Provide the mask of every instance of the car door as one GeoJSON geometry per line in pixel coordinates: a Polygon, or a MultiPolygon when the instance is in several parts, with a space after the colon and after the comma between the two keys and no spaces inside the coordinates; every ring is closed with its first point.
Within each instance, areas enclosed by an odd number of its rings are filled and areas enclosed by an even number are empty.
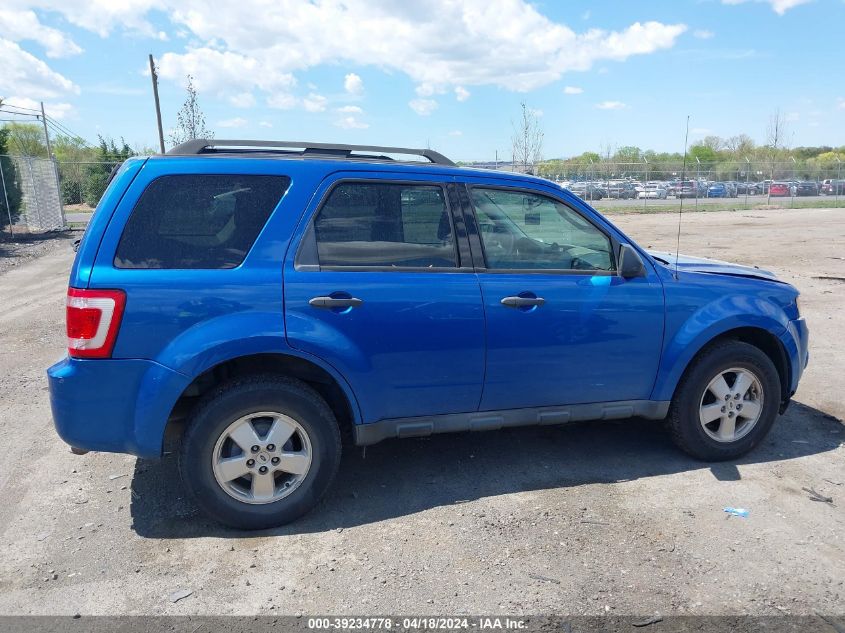
{"type": "Polygon", "coordinates": [[[386,419],[476,411],[480,399],[484,368],[484,322],[479,283],[473,270],[460,205],[447,183],[452,179],[429,173],[412,175],[411,180],[397,180],[409,174],[366,172],[334,175],[322,185],[300,231],[299,242],[288,255],[284,273],[286,336],[291,345],[330,364],[348,381],[357,400],[364,423],[386,419]]]}
{"type": "Polygon", "coordinates": [[[491,410],[649,399],[660,359],[664,321],[663,286],[647,261],[645,276],[625,280],[615,272],[621,236],[575,201],[565,200],[562,193],[536,185],[527,189],[480,179],[467,181],[463,196],[472,245],[477,261],[486,317],[487,342],[486,375],[480,410],[491,410]]]}

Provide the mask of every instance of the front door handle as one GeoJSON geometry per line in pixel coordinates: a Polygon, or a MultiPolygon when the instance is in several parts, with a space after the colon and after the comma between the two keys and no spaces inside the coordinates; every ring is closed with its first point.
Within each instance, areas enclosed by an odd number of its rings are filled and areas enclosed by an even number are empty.
{"type": "Polygon", "coordinates": [[[308,303],[313,307],[326,309],[345,308],[353,308],[362,305],[363,301],[362,299],[353,297],[343,297],[319,296],[310,299],[308,303]]]}
{"type": "Polygon", "coordinates": [[[541,297],[508,296],[501,299],[501,304],[508,307],[526,307],[541,306],[545,304],[545,299],[541,297]]]}

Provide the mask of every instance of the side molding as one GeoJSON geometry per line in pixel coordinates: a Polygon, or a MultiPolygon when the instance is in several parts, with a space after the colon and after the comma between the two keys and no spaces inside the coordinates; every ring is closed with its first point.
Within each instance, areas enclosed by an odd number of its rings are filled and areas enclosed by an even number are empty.
{"type": "Polygon", "coordinates": [[[575,421],[621,419],[636,417],[651,419],[662,419],[667,416],[670,401],[631,400],[627,401],[581,404],[556,407],[528,408],[496,411],[489,411],[398,419],[388,419],[373,423],[356,425],[354,429],[356,445],[363,446],[374,444],[386,439],[395,438],[420,437],[449,432],[497,430],[507,427],[542,425],[557,425],[575,421]]]}

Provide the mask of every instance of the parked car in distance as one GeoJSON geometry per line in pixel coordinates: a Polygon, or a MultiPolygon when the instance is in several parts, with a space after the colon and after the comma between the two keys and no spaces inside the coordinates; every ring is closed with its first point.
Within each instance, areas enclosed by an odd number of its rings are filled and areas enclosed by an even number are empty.
{"type": "Polygon", "coordinates": [[[772,182],[769,188],[769,195],[773,197],[787,197],[793,194],[793,190],[790,184],[785,182],[772,182]]]}
{"type": "Polygon", "coordinates": [[[603,199],[606,195],[606,191],[601,187],[592,183],[580,182],[573,184],[569,189],[571,192],[585,200],[596,201],[603,199]]]}
{"type": "Polygon", "coordinates": [[[821,186],[820,194],[825,195],[845,195],[845,180],[828,179],[823,181],[822,188],[821,186]]]}
{"type": "MultiPolygon", "coordinates": [[[[701,461],[733,460],[762,444],[777,416],[787,407],[808,360],[808,332],[794,286],[759,268],[644,250],[584,201],[549,181],[528,175],[461,168],[434,150],[217,139],[189,141],[160,156],[130,158],[115,172],[83,236],[70,273],[66,307],[67,356],[46,371],[56,432],[79,454],[89,450],[127,453],[152,459],[174,451],[183,485],[203,510],[219,522],[242,529],[262,529],[294,521],[316,505],[335,479],[344,447],[439,433],[636,417],[664,420],[675,445],[701,461]]],[[[380,477],[400,482],[402,459],[382,460],[380,477]]],[[[642,459],[621,447],[618,459],[642,459]]]]}
{"type": "Polygon", "coordinates": [[[813,181],[800,181],[795,188],[795,196],[815,196],[819,195],[819,186],[817,182],[813,181]]]}
{"type": "Polygon", "coordinates": [[[707,190],[706,196],[709,198],[725,198],[736,197],[737,193],[730,183],[721,182],[717,182],[710,185],[707,190]]]}
{"type": "Polygon", "coordinates": [[[667,199],[667,191],[660,183],[649,183],[644,186],[642,190],[638,192],[637,197],[639,199],[667,199]]]}
{"type": "Polygon", "coordinates": [[[701,197],[702,193],[700,185],[697,181],[691,180],[687,180],[679,183],[676,190],[676,198],[692,198],[701,197]]]}
{"type": "Polygon", "coordinates": [[[608,185],[606,189],[607,197],[613,199],[633,199],[637,197],[637,187],[636,183],[630,182],[625,182],[623,183],[612,183],[608,185]]]}
{"type": "Polygon", "coordinates": [[[739,194],[756,195],[759,191],[757,183],[745,182],[737,182],[737,193],[739,194]]]}

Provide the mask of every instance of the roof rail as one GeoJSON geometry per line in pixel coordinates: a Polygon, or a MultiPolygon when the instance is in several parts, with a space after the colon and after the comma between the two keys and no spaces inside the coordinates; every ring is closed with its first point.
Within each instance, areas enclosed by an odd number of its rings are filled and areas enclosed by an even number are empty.
{"type": "Polygon", "coordinates": [[[227,153],[243,150],[250,151],[258,151],[262,149],[284,153],[297,153],[303,156],[330,156],[346,158],[374,158],[382,160],[393,160],[389,157],[381,154],[403,154],[423,157],[435,165],[456,166],[452,161],[438,152],[428,149],[420,149],[380,146],[335,144],[303,142],[254,140],[195,139],[178,145],[167,152],[168,155],[197,155],[213,153],[220,151],[227,153]],[[356,157],[352,152],[365,152],[376,153],[381,155],[356,157]],[[289,151],[298,149],[298,152],[289,151]]]}

